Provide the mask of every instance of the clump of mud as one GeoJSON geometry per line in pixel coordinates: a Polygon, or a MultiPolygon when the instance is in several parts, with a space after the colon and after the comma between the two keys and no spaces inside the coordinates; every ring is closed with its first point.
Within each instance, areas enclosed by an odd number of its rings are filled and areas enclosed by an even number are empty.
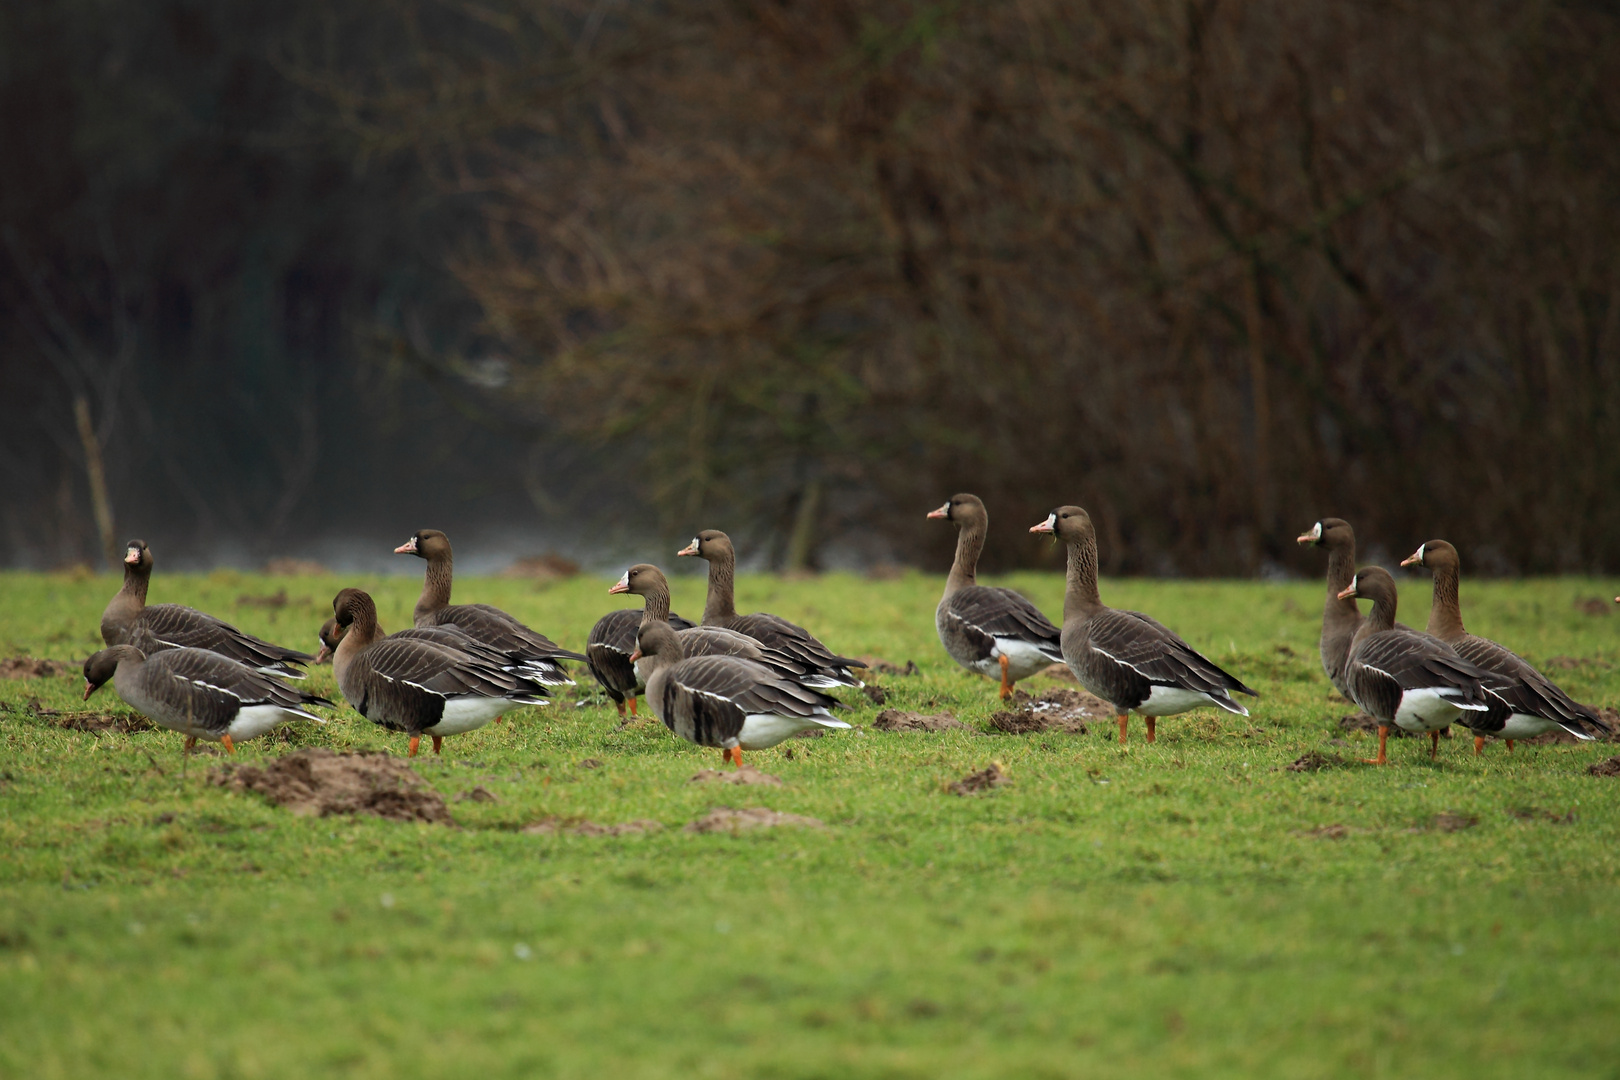
{"type": "Polygon", "coordinates": [[[1600,777],[1620,777],[1620,756],[1616,756],[1602,762],[1596,763],[1588,767],[1589,774],[1600,777]]]}
{"type": "Polygon", "coordinates": [[[874,730],[891,732],[908,731],[929,731],[934,732],[958,729],[966,729],[967,725],[957,720],[948,712],[929,715],[895,709],[886,709],[877,716],[872,724],[874,730]]]}
{"type": "Polygon", "coordinates": [[[496,795],[480,784],[471,789],[460,793],[456,797],[456,801],[467,801],[485,803],[496,803],[500,801],[496,795]]]}
{"type": "Polygon", "coordinates": [[[1338,840],[1347,837],[1353,830],[1348,826],[1336,823],[1321,826],[1305,831],[1299,835],[1312,838],[1338,840]]]}
{"type": "Polygon", "coordinates": [[[1051,678],[1059,679],[1071,682],[1079,682],[1073,673],[1065,663],[1055,663],[1042,670],[1039,674],[1051,678]]]}
{"type": "Polygon", "coordinates": [[[814,818],[793,814],[776,812],[764,807],[749,807],[745,808],[715,807],[703,816],[685,826],[684,831],[692,833],[737,833],[753,829],[789,826],[815,828],[825,828],[824,823],[814,818]]]}
{"type": "Polygon", "coordinates": [[[19,655],[0,661],[0,678],[13,679],[56,677],[78,672],[80,666],[60,661],[19,655]]]}
{"type": "Polygon", "coordinates": [[[48,720],[58,726],[70,730],[94,733],[108,733],[129,734],[151,730],[155,727],[143,717],[133,713],[85,712],[66,712],[45,708],[35,699],[29,702],[35,717],[48,720]]]}
{"type": "Polygon", "coordinates": [[[991,789],[1010,782],[1007,776],[998,762],[991,762],[985,769],[972,773],[949,785],[947,790],[955,795],[963,796],[991,789]]]}
{"type": "Polygon", "coordinates": [[[753,785],[774,786],[783,786],[784,781],[773,775],[764,773],[747,764],[737,769],[726,771],[710,769],[701,770],[690,778],[689,783],[719,783],[749,786],[753,785]]]}
{"type": "Polygon", "coordinates": [[[1342,767],[1351,764],[1339,755],[1324,754],[1314,751],[1309,751],[1282,768],[1286,771],[1301,772],[1313,772],[1325,769],[1342,767]]]}
{"type": "Polygon", "coordinates": [[[586,820],[570,821],[553,817],[527,826],[521,831],[529,835],[555,835],[562,833],[584,836],[606,836],[613,837],[645,834],[660,831],[665,827],[660,822],[648,819],[638,819],[612,825],[606,825],[586,820]]]}
{"type": "Polygon", "coordinates": [[[1477,826],[1479,820],[1478,816],[1451,812],[1441,812],[1432,816],[1428,823],[1428,828],[1450,833],[1464,830],[1477,826]]]}
{"type": "Polygon", "coordinates": [[[379,752],[337,753],[321,748],[309,748],[286,755],[262,767],[251,765],[229,765],[209,771],[209,782],[232,791],[253,791],[300,816],[326,816],[340,814],[363,814],[396,821],[454,824],[443,797],[398,757],[379,752]]]}
{"type": "Polygon", "coordinates": [[[1016,690],[1012,699],[1013,709],[1000,711],[990,716],[990,723],[996,729],[1009,734],[1055,732],[1087,734],[1087,720],[1108,718],[1114,712],[1108,703],[1086,691],[1061,688],[1044,691],[1036,697],[1016,690]]]}
{"type": "Polygon", "coordinates": [[[910,676],[918,674],[919,670],[914,661],[908,660],[903,667],[887,660],[871,656],[858,657],[860,666],[870,673],[898,676],[910,676]]]}

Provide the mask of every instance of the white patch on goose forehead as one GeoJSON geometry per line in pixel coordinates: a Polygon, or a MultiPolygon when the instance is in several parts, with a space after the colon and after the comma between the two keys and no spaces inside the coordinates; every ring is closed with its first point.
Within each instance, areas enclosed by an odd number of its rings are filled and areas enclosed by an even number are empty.
{"type": "Polygon", "coordinates": [[[1323,531],[1322,523],[1319,521],[1313,526],[1312,533],[1313,538],[1319,539],[1322,535],[1323,531]]]}
{"type": "Polygon", "coordinates": [[[1049,515],[1046,521],[1046,525],[1051,526],[1055,525],[1057,519],[1057,515],[1055,511],[1052,511],[1049,515]]]}
{"type": "Polygon", "coordinates": [[[1420,546],[1416,553],[1419,561],[1423,559],[1426,547],[1426,543],[1420,546]]]}
{"type": "Polygon", "coordinates": [[[700,546],[700,538],[694,537],[691,542],[691,546],[700,546]]]}
{"type": "Polygon", "coordinates": [[[628,581],[629,573],[628,570],[622,574],[617,584],[622,585],[627,585],[628,581]]]}

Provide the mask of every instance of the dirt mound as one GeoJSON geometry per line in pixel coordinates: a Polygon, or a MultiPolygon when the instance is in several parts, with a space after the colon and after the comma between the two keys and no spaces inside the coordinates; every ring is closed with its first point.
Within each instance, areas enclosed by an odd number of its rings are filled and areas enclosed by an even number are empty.
{"type": "Polygon", "coordinates": [[[1009,782],[1009,778],[1005,774],[998,762],[992,762],[984,769],[970,774],[948,786],[947,791],[962,796],[994,788],[1009,782]]]}
{"type": "Polygon", "coordinates": [[[928,715],[894,709],[886,709],[874,719],[872,726],[875,730],[892,732],[907,731],[929,731],[934,732],[968,728],[947,712],[928,715]]]}
{"type": "Polygon", "coordinates": [[[766,774],[747,764],[737,769],[729,771],[707,769],[701,770],[690,778],[689,783],[720,783],[736,785],[744,785],[783,786],[783,781],[774,775],[766,774]]]}
{"type": "Polygon", "coordinates": [[[725,807],[715,807],[703,816],[685,826],[684,831],[694,833],[737,833],[753,829],[789,826],[816,828],[825,828],[824,823],[811,817],[778,812],[762,807],[735,808],[725,807]]]}
{"type": "Polygon", "coordinates": [[[330,569],[318,561],[285,557],[277,557],[269,560],[265,566],[265,573],[274,576],[315,576],[330,575],[330,569]]]}
{"type": "Polygon", "coordinates": [[[872,656],[857,657],[859,665],[868,671],[886,675],[903,676],[909,676],[918,674],[919,670],[914,661],[908,660],[903,667],[889,661],[872,656]]]}
{"type": "Polygon", "coordinates": [[[1049,666],[1038,673],[1046,677],[1073,682],[1078,682],[1071,669],[1065,663],[1056,663],[1049,666]]]}
{"type": "Polygon", "coordinates": [[[337,814],[365,814],[390,820],[453,824],[443,797],[397,757],[380,752],[338,753],[313,747],[289,754],[262,767],[250,765],[227,766],[209,771],[210,783],[236,791],[253,791],[300,816],[327,816],[337,814]]]}
{"type": "Polygon", "coordinates": [[[1285,771],[1302,772],[1313,772],[1331,768],[1343,767],[1350,763],[1338,755],[1323,754],[1312,750],[1302,755],[1290,764],[1282,767],[1285,771]]]}
{"type": "Polygon", "coordinates": [[[1351,834],[1353,830],[1348,826],[1336,823],[1320,826],[1303,832],[1298,835],[1312,838],[1337,840],[1342,839],[1351,834]]]}
{"type": "Polygon", "coordinates": [[[533,580],[542,582],[560,580],[577,576],[580,572],[580,566],[576,561],[555,553],[546,553],[542,555],[520,558],[500,573],[501,577],[533,580]]]}
{"type": "Polygon", "coordinates": [[[1477,826],[1479,820],[1478,816],[1450,812],[1442,812],[1432,816],[1427,824],[1428,828],[1450,833],[1460,831],[1477,826]]]}
{"type": "Polygon", "coordinates": [[[1052,731],[1079,734],[1087,733],[1087,720],[1112,716],[1113,709],[1101,699],[1083,690],[1061,688],[1046,691],[1035,697],[1021,691],[1015,691],[1012,701],[1015,709],[994,713],[989,720],[996,729],[1011,734],[1022,734],[1052,731]]]}
{"type": "Polygon", "coordinates": [[[1535,806],[1520,806],[1508,808],[1507,812],[1511,817],[1523,821],[1539,821],[1543,820],[1557,824],[1569,824],[1577,820],[1574,810],[1570,810],[1561,814],[1554,811],[1548,811],[1535,806]]]}
{"type": "Polygon", "coordinates": [[[665,827],[659,821],[645,819],[638,819],[612,825],[606,825],[586,820],[570,821],[558,818],[549,818],[523,828],[523,833],[530,835],[555,835],[561,833],[584,836],[606,836],[613,837],[645,834],[660,831],[665,827]]]}
{"type": "Polygon", "coordinates": [[[143,717],[131,713],[75,712],[66,713],[47,709],[36,709],[36,715],[50,720],[58,726],[70,730],[98,733],[119,733],[128,734],[153,730],[154,726],[143,717]]]}
{"type": "Polygon", "coordinates": [[[471,789],[460,793],[455,797],[458,802],[467,801],[485,803],[495,803],[500,801],[498,797],[480,784],[471,789]]]}
{"type": "Polygon", "coordinates": [[[1606,598],[1594,597],[1577,598],[1574,602],[1574,607],[1585,614],[1591,616],[1609,616],[1614,605],[1606,598]]]}
{"type": "Polygon", "coordinates": [[[0,678],[11,679],[54,677],[77,673],[81,666],[60,661],[35,658],[23,655],[0,660],[0,678]]]}
{"type": "Polygon", "coordinates": [[[1600,777],[1620,777],[1620,756],[1616,756],[1602,762],[1596,763],[1588,767],[1589,774],[1600,777]]]}
{"type": "Polygon", "coordinates": [[[882,705],[886,703],[888,696],[887,689],[875,683],[867,682],[861,688],[863,694],[873,704],[882,705]]]}

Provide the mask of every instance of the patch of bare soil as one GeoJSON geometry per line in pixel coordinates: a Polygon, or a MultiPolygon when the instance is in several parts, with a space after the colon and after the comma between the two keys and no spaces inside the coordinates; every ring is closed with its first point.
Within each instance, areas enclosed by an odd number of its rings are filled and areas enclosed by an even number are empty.
{"type": "Polygon", "coordinates": [[[1620,777],[1620,756],[1616,756],[1602,762],[1596,763],[1588,767],[1589,774],[1600,777],[1620,777]]]}
{"type": "Polygon", "coordinates": [[[1474,827],[1478,824],[1479,820],[1477,816],[1450,812],[1442,812],[1432,816],[1428,823],[1428,828],[1450,833],[1461,831],[1474,827]]]}
{"type": "Polygon", "coordinates": [[[710,769],[701,770],[690,778],[689,783],[719,783],[749,786],[757,785],[768,786],[783,786],[783,781],[776,776],[764,773],[748,765],[732,770],[725,771],[710,769]]]}
{"type": "Polygon", "coordinates": [[[580,566],[577,562],[554,552],[549,552],[541,555],[521,558],[502,571],[500,576],[507,578],[519,578],[543,582],[567,579],[579,574],[580,566]]]}
{"type": "Polygon", "coordinates": [[[824,823],[814,818],[793,814],[776,812],[764,807],[749,807],[745,808],[715,807],[703,816],[685,826],[684,831],[695,833],[736,833],[753,829],[789,826],[815,828],[825,828],[824,823]]]}
{"type": "Polygon", "coordinates": [[[611,825],[607,825],[589,821],[569,821],[557,818],[549,818],[525,827],[522,832],[529,835],[555,835],[561,833],[584,836],[606,836],[613,837],[645,834],[660,831],[665,827],[659,821],[645,819],[638,819],[611,825]]]}
{"type": "Polygon", "coordinates": [[[963,796],[998,787],[1010,781],[998,762],[993,761],[984,769],[970,774],[948,786],[947,790],[954,794],[963,796]]]}
{"type": "Polygon", "coordinates": [[[15,679],[54,677],[77,673],[80,666],[60,661],[35,658],[23,655],[0,660],[0,678],[15,679]]]}
{"type": "Polygon", "coordinates": [[[151,730],[155,727],[143,717],[130,713],[85,712],[64,712],[36,707],[35,712],[38,717],[49,719],[58,726],[71,730],[95,733],[119,733],[128,734],[151,730]]]}
{"type": "Polygon", "coordinates": [[[467,801],[483,803],[495,803],[500,801],[498,797],[480,784],[471,789],[460,793],[455,797],[458,802],[467,801]]]}
{"type": "Polygon", "coordinates": [[[966,729],[968,726],[957,720],[948,712],[929,715],[893,709],[885,709],[875,718],[872,724],[874,730],[895,732],[906,731],[930,731],[934,732],[958,729],[966,729]]]}
{"type": "Polygon", "coordinates": [[[918,674],[919,669],[913,660],[908,660],[903,667],[889,661],[873,656],[857,657],[860,666],[870,672],[880,674],[898,676],[909,676],[918,674]]]}
{"type": "Polygon", "coordinates": [[[1337,755],[1324,754],[1316,751],[1309,751],[1282,768],[1286,771],[1301,772],[1313,772],[1325,769],[1341,767],[1351,764],[1347,760],[1337,755]]]}
{"type": "Polygon", "coordinates": [[[229,765],[209,771],[209,782],[233,791],[253,791],[300,816],[326,816],[340,814],[363,814],[391,820],[452,824],[453,820],[442,797],[398,757],[378,752],[337,753],[321,748],[309,748],[286,755],[265,766],[229,765]]]}
{"type": "Polygon", "coordinates": [[[868,682],[861,687],[862,692],[872,704],[882,705],[886,703],[888,695],[886,689],[875,683],[868,682]]]}
{"type": "Polygon", "coordinates": [[[1612,602],[1602,597],[1593,597],[1577,598],[1574,603],[1576,609],[1590,616],[1608,616],[1614,606],[1612,602]]]}
{"type": "Polygon", "coordinates": [[[278,557],[269,560],[265,567],[265,573],[274,576],[317,576],[330,574],[330,569],[318,561],[285,557],[278,557]]]}
{"type": "Polygon", "coordinates": [[[1043,676],[1073,682],[1078,681],[1066,664],[1059,663],[1048,666],[1039,674],[1043,676]]]}
{"type": "Polygon", "coordinates": [[[1573,809],[1562,814],[1552,811],[1548,811],[1534,806],[1511,807],[1506,812],[1511,816],[1522,821],[1546,821],[1558,824],[1567,824],[1572,823],[1577,819],[1573,809]]]}
{"type": "Polygon", "coordinates": [[[281,588],[275,594],[261,595],[251,595],[247,594],[239,595],[236,601],[236,606],[244,606],[259,607],[269,609],[277,609],[285,607],[289,602],[288,594],[285,588],[281,588]]]}
{"type": "Polygon", "coordinates": [[[1107,718],[1112,712],[1111,706],[1084,690],[1060,688],[1045,691],[1036,697],[1019,690],[1014,693],[1012,710],[999,711],[991,716],[990,723],[998,730],[1011,734],[1022,734],[1053,731],[1085,735],[1087,719],[1107,718]]]}
{"type": "Polygon", "coordinates": [[[1303,832],[1299,835],[1312,838],[1337,840],[1345,838],[1354,831],[1351,827],[1337,823],[1321,826],[1303,832]]]}

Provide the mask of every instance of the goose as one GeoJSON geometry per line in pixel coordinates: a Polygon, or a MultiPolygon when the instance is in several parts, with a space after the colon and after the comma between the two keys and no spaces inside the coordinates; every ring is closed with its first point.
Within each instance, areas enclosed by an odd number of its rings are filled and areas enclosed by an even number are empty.
{"type": "Polygon", "coordinates": [[[1431,761],[1436,757],[1440,730],[1455,722],[1464,723],[1487,712],[1486,673],[1457,654],[1449,644],[1429,635],[1396,626],[1397,593],[1392,575],[1378,566],[1360,570],[1340,593],[1340,598],[1373,600],[1373,608],[1356,633],[1346,665],[1345,678],[1351,699],[1378,722],[1379,740],[1377,757],[1365,763],[1387,765],[1386,742],[1391,725],[1413,733],[1428,732],[1431,739],[1431,761]]]}
{"type": "Polygon", "coordinates": [[[108,647],[128,643],[147,656],[172,648],[206,649],[267,674],[303,678],[300,666],[314,661],[312,655],[269,643],[201,611],[178,604],[145,604],[154,557],[145,541],[135,538],[126,545],[123,585],[104,610],[100,626],[102,639],[108,647]]]}
{"type": "Polygon", "coordinates": [[[1232,691],[1258,697],[1258,693],[1204,657],[1166,627],[1142,613],[1108,608],[1101,603],[1097,584],[1098,551],[1094,529],[1087,511],[1075,505],[1053,510],[1045,521],[1031,527],[1030,532],[1052,534],[1067,545],[1068,563],[1061,646],[1066,663],[1081,685],[1116,708],[1121,746],[1127,743],[1128,714],[1132,709],[1145,718],[1147,742],[1156,741],[1156,719],[1209,704],[1245,717],[1249,711],[1230,697],[1232,691]]]}
{"type": "Polygon", "coordinates": [[[295,689],[254,668],[209,650],[183,647],[167,648],[149,656],[133,645],[118,644],[94,653],[83,665],[85,701],[110,679],[120,697],[159,726],[186,735],[182,753],[187,755],[199,739],[222,744],[228,753],[235,753],[235,742],[250,740],[289,720],[310,720],[324,725],[325,719],[307,710],[309,706],[336,707],[327,699],[295,689]]]}
{"type": "Polygon", "coordinates": [[[393,551],[397,554],[413,554],[427,561],[423,590],[414,610],[413,619],[415,627],[454,626],[475,639],[509,654],[522,657],[526,674],[547,686],[575,685],[557,660],[587,661],[586,655],[564,649],[500,609],[484,604],[450,605],[453,574],[453,552],[447,536],[438,530],[422,529],[393,551]]]}
{"type": "Polygon", "coordinates": [[[409,756],[416,756],[422,735],[430,735],[435,754],[441,753],[443,737],[475,730],[514,706],[547,704],[546,685],[522,673],[507,670],[472,653],[434,640],[382,635],[372,597],[359,589],[345,588],[333,600],[337,626],[343,630],[333,658],[334,676],[345,698],[364,716],[385,729],[409,733],[409,756]]]}
{"type": "MultiPolygon", "coordinates": [[[[645,684],[628,658],[636,649],[636,634],[643,620],[643,613],[633,608],[625,608],[609,612],[596,622],[588,636],[585,653],[590,672],[614,702],[621,718],[625,716],[627,698],[631,717],[637,716],[637,697],[645,690],[645,684]]],[[[678,630],[690,628],[695,624],[671,612],[668,621],[678,630]]]]}
{"type": "Polygon", "coordinates": [[[958,529],[956,553],[936,615],[936,628],[941,642],[950,657],[967,670],[1000,680],[1000,697],[1004,700],[1011,696],[1014,684],[1062,661],[1061,633],[1033,603],[1012,589],[976,585],[976,568],[987,530],[988,516],[982,501],[974,494],[955,494],[941,507],[928,513],[927,518],[951,521],[958,529]]]}
{"type": "MultiPolygon", "coordinates": [[[[684,658],[711,655],[735,656],[761,663],[782,676],[814,688],[827,689],[840,684],[815,672],[812,667],[779,650],[770,647],[748,636],[720,626],[676,627],[684,658]]],[[[667,579],[660,569],[650,564],[639,564],[628,569],[615,585],[609,589],[610,594],[627,593],[644,597],[644,608],[638,630],[653,622],[669,622],[670,589],[667,579]]],[[[633,665],[645,684],[645,676],[649,661],[644,658],[633,665]]]]}
{"type": "MultiPolygon", "coordinates": [[[[1354,530],[1346,520],[1331,517],[1322,519],[1296,538],[1299,544],[1324,547],[1328,550],[1327,588],[1319,647],[1323,669],[1335,689],[1347,699],[1351,698],[1343,675],[1351,643],[1363,619],[1355,600],[1338,598],[1355,575],[1356,541],[1354,530]]],[[[1411,629],[1397,622],[1396,629],[1411,629]]]]}
{"type": "Polygon", "coordinates": [[[688,546],[677,552],[677,556],[702,558],[710,563],[707,598],[701,625],[721,627],[739,632],[806,664],[829,685],[858,686],[863,684],[849,670],[862,665],[858,659],[834,655],[808,631],[778,616],[766,613],[740,615],[735,611],[734,584],[736,555],[730,537],[716,529],[698,533],[688,546]]]}
{"type": "Polygon", "coordinates": [[[832,716],[830,709],[843,707],[831,696],[785,677],[752,660],[729,656],[684,657],[680,637],[667,622],[652,622],[640,628],[635,659],[647,658],[646,698],[650,708],[674,734],[698,745],[722,748],[722,759],[742,767],[742,751],[769,748],[808,728],[847,729],[850,725],[832,716]]]}
{"type": "Polygon", "coordinates": [[[1481,753],[1487,736],[1503,738],[1510,753],[1516,740],[1531,738],[1559,727],[1582,740],[1593,740],[1587,725],[1601,728],[1601,722],[1594,710],[1576,702],[1522,658],[1497,643],[1467,632],[1462,621],[1459,599],[1460,559],[1454,546],[1443,540],[1428,540],[1400,565],[1426,567],[1433,572],[1433,599],[1426,632],[1451,646],[1462,658],[1494,677],[1486,682],[1490,709],[1482,716],[1471,716],[1461,721],[1475,733],[1475,755],[1481,753]]]}
{"type": "MultiPolygon", "coordinates": [[[[484,662],[491,663],[505,671],[517,674],[543,683],[550,671],[534,669],[532,660],[506,652],[471,637],[458,627],[451,625],[428,627],[410,627],[388,634],[379,627],[379,631],[386,637],[425,641],[465,652],[484,662]]],[[[329,662],[348,628],[339,626],[335,616],[326,620],[318,633],[320,648],[315,657],[315,663],[329,662]]]]}

